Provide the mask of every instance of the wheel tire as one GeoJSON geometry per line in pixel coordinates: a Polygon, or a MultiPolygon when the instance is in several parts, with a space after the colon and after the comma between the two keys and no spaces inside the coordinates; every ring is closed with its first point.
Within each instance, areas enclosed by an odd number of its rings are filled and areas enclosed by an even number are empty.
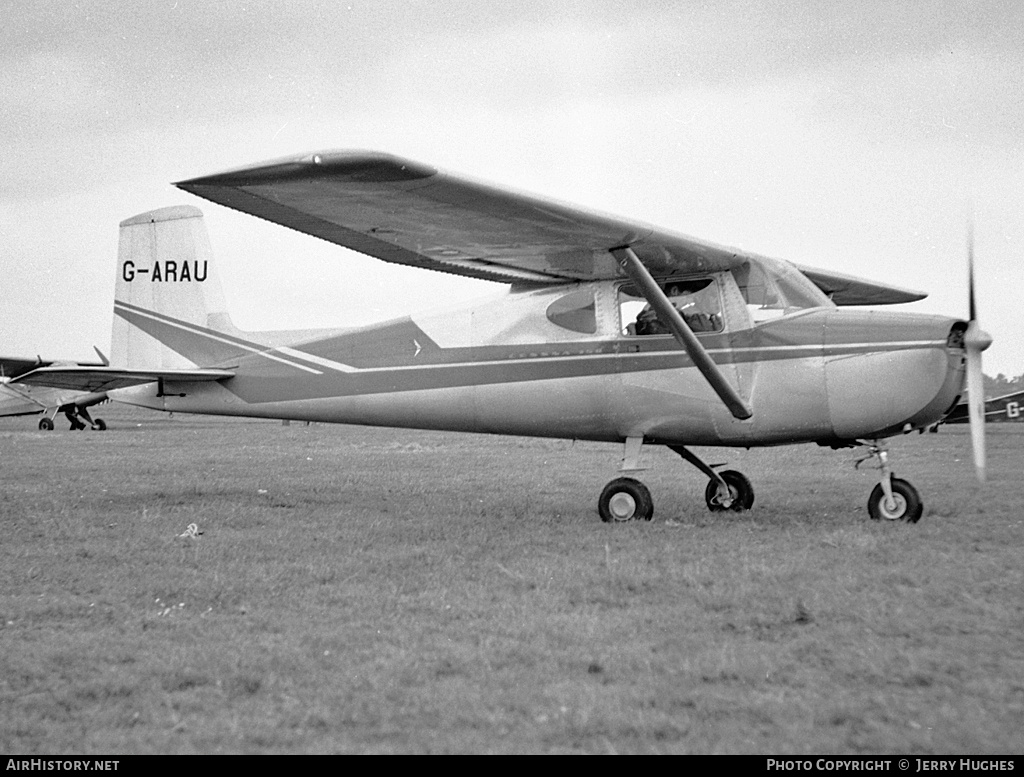
{"type": "Polygon", "coordinates": [[[54,428],[54,424],[52,420],[48,418],[44,418],[39,421],[38,428],[43,431],[52,431],[54,428]]]}
{"type": "Polygon", "coordinates": [[[728,486],[733,500],[731,504],[727,507],[719,501],[719,490],[718,483],[714,480],[710,480],[705,491],[705,498],[708,508],[713,512],[731,511],[736,512],[743,512],[750,509],[754,502],[754,490],[748,478],[738,471],[732,470],[726,470],[719,473],[728,486]]]}
{"type": "Polygon", "coordinates": [[[911,524],[919,521],[923,513],[923,504],[917,490],[907,481],[896,478],[891,478],[893,497],[896,504],[896,510],[889,510],[885,503],[885,494],[881,484],[877,484],[871,492],[868,502],[868,510],[871,520],[904,521],[911,524]]]}
{"type": "Polygon", "coordinates": [[[93,428],[98,431],[104,431],[108,428],[103,419],[99,418],[95,419],[93,428]]]}
{"type": "Polygon", "coordinates": [[[614,480],[607,484],[600,495],[598,507],[602,522],[626,522],[636,520],[650,521],[653,517],[653,502],[649,489],[637,479],[623,477],[614,480]]]}

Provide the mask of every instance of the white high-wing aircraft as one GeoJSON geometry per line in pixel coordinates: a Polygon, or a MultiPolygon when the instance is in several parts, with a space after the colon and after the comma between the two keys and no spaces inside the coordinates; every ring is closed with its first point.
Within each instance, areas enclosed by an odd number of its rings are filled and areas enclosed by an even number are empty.
{"type": "MultiPolygon", "coordinates": [[[[192,206],[167,207],[122,221],[115,296],[112,363],[106,368],[42,367],[16,379],[21,383],[107,392],[118,401],[169,411],[596,440],[623,446],[622,475],[608,483],[597,502],[603,521],[651,520],[654,505],[650,492],[636,477],[643,445],[666,445],[709,477],[704,499],[711,510],[748,510],[754,502],[753,487],[742,473],[710,467],[686,446],[767,446],[808,442],[836,448],[864,445],[879,464],[880,477],[867,502],[871,518],[917,522],[923,510],[917,489],[891,474],[884,438],[933,426],[957,404],[967,382],[981,384],[981,353],[991,341],[978,327],[970,282],[970,319],[845,308],[850,305],[891,304],[921,299],[923,294],[740,251],[635,222],[478,182],[388,154],[343,151],[320,153],[243,168],[177,183],[190,193],[390,262],[510,283],[510,292],[500,299],[433,316],[414,316],[353,330],[282,333],[244,333],[233,326],[227,312],[200,212],[192,206]]],[[[983,420],[972,404],[976,470],[984,478],[983,420]]]]}
{"type": "Polygon", "coordinates": [[[91,418],[88,408],[108,400],[105,392],[83,392],[26,384],[12,383],[12,380],[37,368],[55,365],[72,365],[80,367],[104,366],[110,363],[97,351],[103,362],[97,364],[45,361],[40,358],[31,359],[12,357],[0,357],[0,417],[7,416],[47,414],[38,422],[39,429],[45,431],[54,430],[54,419],[58,413],[64,412],[73,430],[89,429],[106,430],[106,424],[101,418],[91,418]]]}

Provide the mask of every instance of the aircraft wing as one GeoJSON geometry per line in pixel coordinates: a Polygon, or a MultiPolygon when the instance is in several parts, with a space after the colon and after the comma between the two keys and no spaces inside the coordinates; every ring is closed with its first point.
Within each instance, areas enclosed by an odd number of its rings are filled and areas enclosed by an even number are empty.
{"type": "Polygon", "coordinates": [[[610,250],[628,245],[653,275],[727,270],[743,263],[750,254],[628,220],[449,174],[423,164],[380,153],[353,151],[332,151],[251,166],[175,183],[179,188],[218,203],[386,261],[501,282],[549,284],[623,277],[610,250]]]}
{"type": "Polygon", "coordinates": [[[13,379],[9,385],[22,384],[29,386],[40,386],[86,393],[104,392],[162,380],[182,382],[222,380],[234,376],[232,371],[215,369],[175,370],[150,370],[95,366],[86,367],[72,366],[48,366],[38,368],[13,379]]]}
{"type": "Polygon", "coordinates": [[[896,304],[917,301],[925,298],[928,294],[842,274],[799,265],[794,265],[838,305],[867,305],[896,304]]]}

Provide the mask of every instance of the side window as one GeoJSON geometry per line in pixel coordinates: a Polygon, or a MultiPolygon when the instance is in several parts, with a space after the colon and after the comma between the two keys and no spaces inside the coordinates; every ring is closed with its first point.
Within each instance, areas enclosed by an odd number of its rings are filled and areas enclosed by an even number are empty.
{"type": "Polygon", "coordinates": [[[548,320],[560,327],[585,334],[595,334],[597,329],[595,299],[592,289],[582,289],[558,298],[548,306],[546,313],[548,320]]]}
{"type": "MultiPolygon", "coordinates": [[[[680,313],[691,330],[696,333],[721,331],[723,327],[720,295],[717,283],[713,278],[670,280],[662,287],[672,304],[680,313]]],[[[622,333],[629,336],[639,336],[663,334],[670,334],[669,328],[659,320],[655,312],[633,285],[625,285],[619,289],[619,304],[622,333]]]]}

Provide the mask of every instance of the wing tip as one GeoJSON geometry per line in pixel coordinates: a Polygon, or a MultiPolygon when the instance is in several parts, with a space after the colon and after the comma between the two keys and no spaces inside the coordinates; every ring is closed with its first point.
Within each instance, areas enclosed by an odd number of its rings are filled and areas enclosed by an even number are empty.
{"type": "Polygon", "coordinates": [[[850,306],[857,305],[903,304],[927,299],[928,293],[884,283],[877,282],[841,273],[806,266],[801,264],[793,263],[796,268],[806,276],[838,305],[850,306]]]}
{"type": "Polygon", "coordinates": [[[213,174],[175,182],[175,186],[189,192],[206,186],[227,187],[251,186],[275,182],[325,177],[338,178],[360,183],[391,183],[418,180],[436,175],[438,170],[428,165],[381,152],[358,150],[330,150],[253,164],[213,174]]]}

